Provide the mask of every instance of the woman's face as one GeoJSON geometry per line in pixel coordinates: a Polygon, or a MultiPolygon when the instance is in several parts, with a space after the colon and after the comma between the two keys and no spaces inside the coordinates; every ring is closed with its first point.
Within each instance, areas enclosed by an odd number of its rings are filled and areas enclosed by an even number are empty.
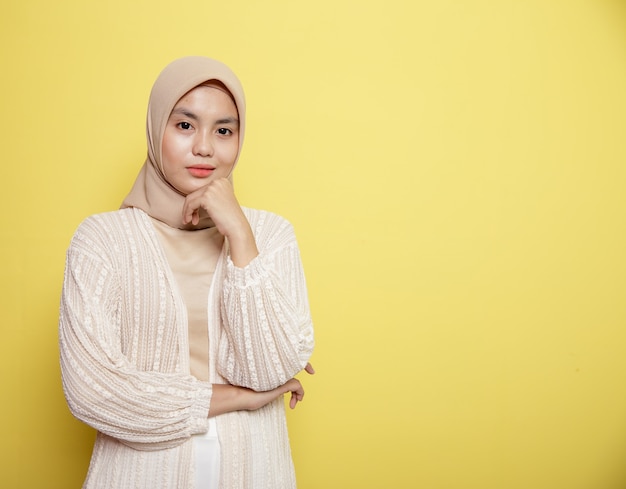
{"type": "Polygon", "coordinates": [[[180,99],[171,112],[165,130],[162,142],[162,157],[164,173],[167,181],[185,196],[216,179],[229,176],[235,163],[239,147],[239,125],[237,109],[230,96],[219,88],[201,85],[191,90],[180,99]]]}

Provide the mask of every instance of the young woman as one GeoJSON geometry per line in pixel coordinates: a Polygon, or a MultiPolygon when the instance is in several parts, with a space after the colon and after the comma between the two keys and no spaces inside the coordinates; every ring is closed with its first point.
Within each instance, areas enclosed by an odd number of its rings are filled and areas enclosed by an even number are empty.
{"type": "Polygon", "coordinates": [[[230,69],[221,63],[201,56],[174,60],[159,76],[151,92],[147,120],[148,156],[131,191],[118,211],[91,216],[78,227],[68,251],[60,314],[60,350],[64,390],[71,413],[98,431],[84,488],[225,488],[294,488],[295,484],[282,396],[290,392],[292,409],[305,393],[299,381],[293,378],[302,369],[313,374],[309,361],[314,341],[304,276],[293,229],[285,219],[268,212],[240,207],[233,191],[231,174],[241,151],[245,125],[245,104],[242,86],[230,69]]]}

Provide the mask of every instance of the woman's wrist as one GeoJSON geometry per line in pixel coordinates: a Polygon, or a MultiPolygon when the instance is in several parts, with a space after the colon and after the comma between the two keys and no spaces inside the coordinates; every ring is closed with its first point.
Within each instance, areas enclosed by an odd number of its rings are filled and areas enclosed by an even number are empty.
{"type": "Polygon", "coordinates": [[[244,268],[246,266],[259,254],[255,239],[251,229],[246,220],[245,226],[232,233],[227,236],[229,243],[231,259],[234,265],[240,268],[244,268]]]}
{"type": "Polygon", "coordinates": [[[244,395],[246,391],[242,388],[227,384],[212,384],[212,391],[213,389],[208,417],[211,417],[239,410],[245,409],[244,404],[245,400],[244,395]]]}

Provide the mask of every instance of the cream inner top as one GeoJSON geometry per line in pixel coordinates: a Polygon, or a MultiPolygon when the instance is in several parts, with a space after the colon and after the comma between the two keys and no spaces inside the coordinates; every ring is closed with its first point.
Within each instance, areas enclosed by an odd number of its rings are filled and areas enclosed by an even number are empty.
{"type": "Polygon", "coordinates": [[[224,238],[218,231],[216,227],[212,227],[190,231],[175,228],[155,219],[151,219],[164,249],[168,261],[183,297],[188,313],[188,322],[190,357],[190,368],[191,374],[200,380],[209,381],[209,347],[208,324],[208,296],[217,262],[222,249],[224,238]]]}

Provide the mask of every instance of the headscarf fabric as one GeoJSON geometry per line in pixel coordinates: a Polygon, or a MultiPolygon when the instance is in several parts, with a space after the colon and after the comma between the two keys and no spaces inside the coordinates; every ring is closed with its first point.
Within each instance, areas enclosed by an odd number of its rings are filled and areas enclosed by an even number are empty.
{"type": "Polygon", "coordinates": [[[194,88],[206,82],[216,80],[222,83],[230,93],[237,108],[239,120],[239,144],[238,159],[242,149],[245,126],[245,99],[243,89],[239,80],[229,67],[217,60],[198,56],[191,56],[176,60],[165,67],[156,80],[151,91],[148,107],[146,130],[148,150],[147,159],[142,167],[130,192],[122,203],[122,208],[133,207],[141,209],[153,218],[179,229],[203,229],[214,225],[208,215],[201,209],[199,224],[182,224],[182,209],[186,198],[167,181],[162,164],[162,140],[169,117],[176,103],[187,93],[194,88]]]}

